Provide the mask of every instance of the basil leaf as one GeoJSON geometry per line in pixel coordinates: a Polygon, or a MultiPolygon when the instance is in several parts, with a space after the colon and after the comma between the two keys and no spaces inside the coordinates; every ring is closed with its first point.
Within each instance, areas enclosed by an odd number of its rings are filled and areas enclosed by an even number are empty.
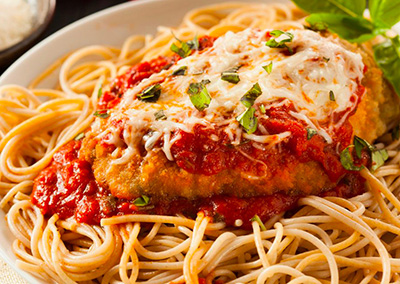
{"type": "Polygon", "coordinates": [[[331,90],[329,93],[329,97],[331,101],[335,101],[336,100],[335,97],[334,92],[331,90]]]}
{"type": "Polygon", "coordinates": [[[355,136],[354,139],[354,146],[358,157],[361,158],[361,153],[362,149],[367,148],[367,149],[371,155],[372,167],[370,168],[374,171],[384,164],[384,163],[388,158],[388,154],[386,150],[385,149],[381,150],[378,150],[373,146],[363,139],[359,137],[355,136]]]}
{"type": "Polygon", "coordinates": [[[383,165],[385,161],[389,158],[387,150],[383,149],[384,150],[377,150],[373,152],[372,152],[371,156],[373,165],[372,165],[371,169],[374,171],[383,165]]]}
{"type": "Polygon", "coordinates": [[[101,85],[98,91],[97,98],[100,98],[102,95],[102,87],[101,85]]]}
{"type": "Polygon", "coordinates": [[[101,111],[96,111],[93,115],[104,119],[109,117],[111,115],[108,112],[108,110],[99,110],[101,111]]]}
{"type": "Polygon", "coordinates": [[[273,65],[273,63],[271,62],[267,65],[261,67],[269,74],[271,74],[273,65]]]}
{"type": "Polygon", "coordinates": [[[199,50],[199,45],[198,36],[196,35],[193,40],[188,41],[186,42],[189,47],[193,50],[199,50]]]}
{"type": "MultiPolygon", "coordinates": [[[[354,136],[354,140],[353,143],[355,148],[356,154],[358,158],[361,158],[361,154],[363,149],[366,148],[369,150],[370,150],[369,146],[372,146],[364,140],[356,136],[354,136]]],[[[372,150],[374,150],[373,147],[372,150]]]]}
{"type": "Polygon", "coordinates": [[[266,112],[265,106],[262,104],[259,106],[259,108],[261,112],[261,113],[265,114],[266,112]]]}
{"type": "Polygon", "coordinates": [[[340,153],[340,160],[342,165],[346,170],[355,171],[359,171],[365,167],[363,166],[355,166],[353,160],[352,156],[349,150],[350,147],[353,147],[351,146],[349,146],[340,153]]]}
{"type": "Polygon", "coordinates": [[[249,135],[250,134],[254,133],[257,129],[258,121],[254,114],[255,114],[255,108],[251,107],[247,109],[242,113],[242,114],[237,117],[236,118],[236,119],[239,123],[246,131],[249,135]]]}
{"type": "Polygon", "coordinates": [[[142,101],[149,102],[156,102],[160,96],[161,94],[161,85],[159,84],[155,84],[153,85],[148,87],[141,93],[137,96],[138,99],[142,101]]]}
{"type": "Polygon", "coordinates": [[[136,198],[133,202],[133,204],[136,206],[141,207],[145,206],[149,204],[150,199],[148,196],[144,195],[140,196],[142,197],[136,198]]]}
{"type": "Polygon", "coordinates": [[[261,229],[261,231],[265,231],[267,230],[264,224],[261,220],[259,216],[256,214],[255,216],[251,218],[252,223],[254,221],[256,221],[258,223],[261,229]]]}
{"type": "Polygon", "coordinates": [[[369,0],[369,8],[372,20],[377,27],[390,29],[394,25],[400,21],[400,0],[369,0]]]}
{"type": "Polygon", "coordinates": [[[199,48],[199,42],[197,36],[197,34],[194,39],[190,41],[184,42],[176,38],[181,44],[181,47],[179,47],[174,43],[171,45],[170,50],[177,54],[182,58],[184,58],[190,55],[191,55],[192,50],[198,50],[199,48]]]}
{"type": "Polygon", "coordinates": [[[355,17],[356,16],[362,16],[364,11],[366,7],[366,0],[292,0],[296,5],[305,11],[309,13],[328,13],[343,14],[355,17]]]}
{"type": "Polygon", "coordinates": [[[376,62],[385,75],[385,77],[392,85],[397,94],[400,96],[400,45],[399,36],[395,36],[397,37],[385,41],[373,47],[374,51],[374,57],[376,62]]]}
{"type": "Polygon", "coordinates": [[[166,120],[167,118],[167,117],[164,112],[163,110],[160,110],[154,113],[154,115],[156,120],[166,120]]]}
{"type": "Polygon", "coordinates": [[[309,140],[314,136],[318,133],[317,132],[316,130],[311,128],[308,128],[306,129],[307,133],[307,140],[309,140]]]}
{"type": "Polygon", "coordinates": [[[246,93],[240,100],[244,106],[245,105],[248,109],[249,108],[253,105],[255,101],[262,93],[261,89],[258,83],[255,83],[252,88],[248,91],[246,93]]]}
{"type": "Polygon", "coordinates": [[[275,38],[270,39],[266,42],[266,46],[270,47],[271,48],[287,48],[290,54],[293,54],[293,49],[286,45],[286,43],[292,42],[293,38],[294,38],[293,34],[289,33],[290,32],[285,32],[278,30],[274,30],[268,33],[275,38]],[[274,39],[278,37],[282,35],[286,35],[288,38],[283,39],[278,42],[276,39],[274,39]]]}
{"type": "Polygon", "coordinates": [[[185,76],[187,72],[188,67],[187,66],[183,66],[179,68],[172,73],[173,76],[185,76]]]}
{"type": "Polygon", "coordinates": [[[237,67],[235,67],[225,71],[221,73],[221,80],[223,80],[231,83],[236,84],[240,81],[239,74],[238,76],[237,72],[241,66],[237,67]]]}
{"type": "Polygon", "coordinates": [[[76,141],[78,141],[84,138],[85,136],[85,134],[86,133],[82,132],[78,134],[74,137],[75,142],[76,141]]]}
{"type": "Polygon", "coordinates": [[[374,27],[372,23],[365,19],[361,17],[353,17],[345,15],[323,13],[313,14],[306,18],[306,21],[312,26],[320,24],[325,24],[331,32],[337,33],[340,37],[349,41],[358,43],[367,41],[371,39],[376,35],[374,31],[374,27]]]}
{"type": "Polygon", "coordinates": [[[202,111],[209,106],[209,105],[211,101],[211,97],[205,85],[211,82],[209,81],[211,80],[203,80],[199,83],[191,83],[188,88],[187,92],[190,96],[190,100],[197,110],[202,111]]]}

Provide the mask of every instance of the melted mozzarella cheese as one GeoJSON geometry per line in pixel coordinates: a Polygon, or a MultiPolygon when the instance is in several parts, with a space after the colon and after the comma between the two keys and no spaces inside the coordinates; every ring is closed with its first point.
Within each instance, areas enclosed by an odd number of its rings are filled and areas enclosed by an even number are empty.
{"type": "MultiPolygon", "coordinates": [[[[296,52],[291,56],[280,49],[266,46],[266,39],[267,30],[261,31],[249,29],[236,33],[229,32],[215,41],[213,47],[186,57],[169,69],[153,75],[126,92],[119,106],[112,110],[109,121],[126,120],[122,139],[119,130],[110,122],[106,130],[98,129],[99,137],[107,135],[112,137],[108,141],[117,145],[121,139],[129,146],[115,163],[125,163],[141,143],[149,151],[159,139],[164,139],[162,148],[168,159],[173,160],[170,148],[179,137],[173,137],[173,133],[180,129],[186,132],[191,132],[196,124],[212,127],[216,125],[223,127],[233,145],[239,144],[243,130],[234,118],[246,110],[240,99],[256,82],[260,85],[262,93],[256,100],[255,104],[262,103],[267,107],[292,102],[296,110],[289,113],[294,117],[303,121],[325,138],[328,143],[333,142],[330,134],[332,127],[331,118],[334,113],[341,113],[346,117],[356,106],[357,99],[356,92],[363,76],[363,64],[361,56],[344,48],[336,38],[324,38],[320,34],[307,30],[290,30],[294,37],[292,42],[287,44],[296,52]],[[195,109],[187,92],[189,85],[207,79],[211,81],[206,87],[212,98],[210,105],[202,112],[195,109]],[[136,99],[138,94],[155,83],[161,83],[162,92],[158,102],[148,103],[136,99]],[[239,83],[234,84],[221,80],[221,72],[238,66],[239,83]],[[173,72],[186,65],[188,73],[184,76],[171,76],[173,72]],[[163,120],[156,120],[154,113],[162,109],[167,118],[163,120]],[[272,71],[269,75],[262,67],[272,62],[272,71]],[[330,92],[334,93],[335,101],[330,100],[330,92]]],[[[269,137],[260,124],[259,129],[263,135],[257,138],[255,134],[250,135],[246,134],[246,138],[262,143],[273,143],[284,140],[289,134],[287,132],[269,137]]]]}

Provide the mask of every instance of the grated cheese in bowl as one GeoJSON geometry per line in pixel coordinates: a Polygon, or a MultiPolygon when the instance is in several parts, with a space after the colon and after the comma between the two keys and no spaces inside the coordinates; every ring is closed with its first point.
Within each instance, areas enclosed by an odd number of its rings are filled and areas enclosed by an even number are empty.
{"type": "Polygon", "coordinates": [[[33,25],[34,14],[31,7],[27,1],[23,0],[0,0],[0,50],[5,49],[19,42],[24,38],[31,32],[33,25]]]}

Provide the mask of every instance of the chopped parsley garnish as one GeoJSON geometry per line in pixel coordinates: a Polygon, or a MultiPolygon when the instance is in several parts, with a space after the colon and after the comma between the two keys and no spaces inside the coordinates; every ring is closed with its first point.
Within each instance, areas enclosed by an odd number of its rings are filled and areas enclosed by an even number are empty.
{"type": "Polygon", "coordinates": [[[261,231],[265,231],[267,230],[264,224],[261,220],[259,216],[256,214],[257,215],[253,215],[255,216],[251,218],[252,223],[253,222],[256,221],[259,225],[261,229],[261,231]]]}
{"type": "Polygon", "coordinates": [[[324,57],[323,56],[323,59],[327,64],[330,60],[330,58],[324,57]]]}
{"type": "Polygon", "coordinates": [[[261,113],[265,114],[266,112],[265,106],[262,104],[259,106],[259,108],[261,112],[261,113]]]}
{"type": "Polygon", "coordinates": [[[306,129],[307,133],[307,140],[309,140],[314,136],[318,133],[317,132],[316,130],[311,128],[308,128],[306,129]]]}
{"type": "Polygon", "coordinates": [[[136,198],[133,202],[134,205],[140,207],[147,206],[149,204],[150,198],[147,196],[146,195],[142,195],[141,197],[136,198]]]}
{"type": "Polygon", "coordinates": [[[76,141],[78,141],[84,138],[85,136],[85,134],[86,133],[82,132],[78,134],[74,137],[75,142],[76,141]]]}
{"type": "Polygon", "coordinates": [[[108,118],[110,115],[108,111],[109,110],[99,110],[101,111],[96,111],[93,115],[98,117],[104,119],[108,118]]]}
{"type": "Polygon", "coordinates": [[[233,84],[237,84],[240,80],[239,76],[237,72],[240,68],[242,66],[238,66],[227,70],[221,73],[221,79],[225,81],[229,82],[233,84]]]}
{"type": "Polygon", "coordinates": [[[210,80],[203,80],[199,83],[191,83],[188,88],[187,92],[190,96],[190,99],[192,103],[196,108],[197,110],[202,111],[209,106],[209,105],[211,101],[211,97],[205,85],[210,83],[210,80]]]}
{"type": "Polygon", "coordinates": [[[293,41],[294,35],[288,32],[284,32],[279,30],[274,30],[268,33],[275,38],[270,39],[266,42],[266,46],[273,48],[285,48],[290,52],[288,53],[293,54],[293,49],[286,45],[288,44],[285,44],[293,41]],[[276,39],[277,38],[281,36],[282,35],[284,35],[288,37],[284,39],[283,39],[278,42],[276,39]]]}
{"type": "Polygon", "coordinates": [[[399,140],[400,136],[400,125],[398,125],[394,127],[391,132],[392,140],[399,140]]]}
{"type": "Polygon", "coordinates": [[[199,42],[197,36],[198,35],[196,35],[193,40],[192,40],[185,42],[182,41],[178,39],[176,39],[180,42],[181,46],[179,47],[174,43],[171,45],[170,50],[177,54],[181,57],[184,58],[190,55],[193,49],[194,50],[198,50],[199,48],[199,42]]]}
{"type": "Polygon", "coordinates": [[[329,93],[329,97],[331,101],[336,101],[334,92],[331,90],[329,93]]]}
{"type": "Polygon", "coordinates": [[[166,120],[167,118],[167,117],[164,112],[164,110],[160,110],[154,113],[154,115],[156,120],[166,120]]]}
{"type": "Polygon", "coordinates": [[[185,76],[187,72],[188,67],[187,66],[183,66],[173,72],[172,75],[175,76],[185,76]]]}
{"type": "Polygon", "coordinates": [[[267,65],[261,67],[269,74],[271,74],[273,65],[273,63],[271,62],[267,65]]]}
{"type": "Polygon", "coordinates": [[[249,107],[251,108],[247,108],[242,114],[237,117],[236,118],[236,119],[239,123],[246,131],[249,135],[250,134],[254,133],[257,129],[258,121],[257,117],[255,117],[255,108],[253,107],[249,107]]]}
{"type": "Polygon", "coordinates": [[[142,101],[149,102],[156,102],[160,96],[161,94],[161,85],[159,84],[155,84],[153,85],[148,87],[141,93],[137,96],[138,99],[142,101]]]}
{"type": "Polygon", "coordinates": [[[255,83],[250,90],[246,92],[240,100],[244,106],[245,105],[248,108],[250,108],[254,103],[258,96],[259,97],[262,93],[262,91],[258,83],[255,83]]]}

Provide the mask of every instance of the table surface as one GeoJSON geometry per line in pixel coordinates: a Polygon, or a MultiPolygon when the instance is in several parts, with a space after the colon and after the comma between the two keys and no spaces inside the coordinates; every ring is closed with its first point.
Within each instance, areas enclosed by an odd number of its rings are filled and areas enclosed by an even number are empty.
{"type": "MultiPolygon", "coordinates": [[[[57,31],[63,27],[81,18],[103,9],[128,1],[126,0],[60,0],[57,2],[54,16],[49,26],[38,41],[43,39],[57,31]]],[[[28,283],[24,280],[1,259],[0,260],[0,284],[25,284],[28,283]]],[[[5,71],[8,66],[0,67],[0,76],[5,71]]]]}

